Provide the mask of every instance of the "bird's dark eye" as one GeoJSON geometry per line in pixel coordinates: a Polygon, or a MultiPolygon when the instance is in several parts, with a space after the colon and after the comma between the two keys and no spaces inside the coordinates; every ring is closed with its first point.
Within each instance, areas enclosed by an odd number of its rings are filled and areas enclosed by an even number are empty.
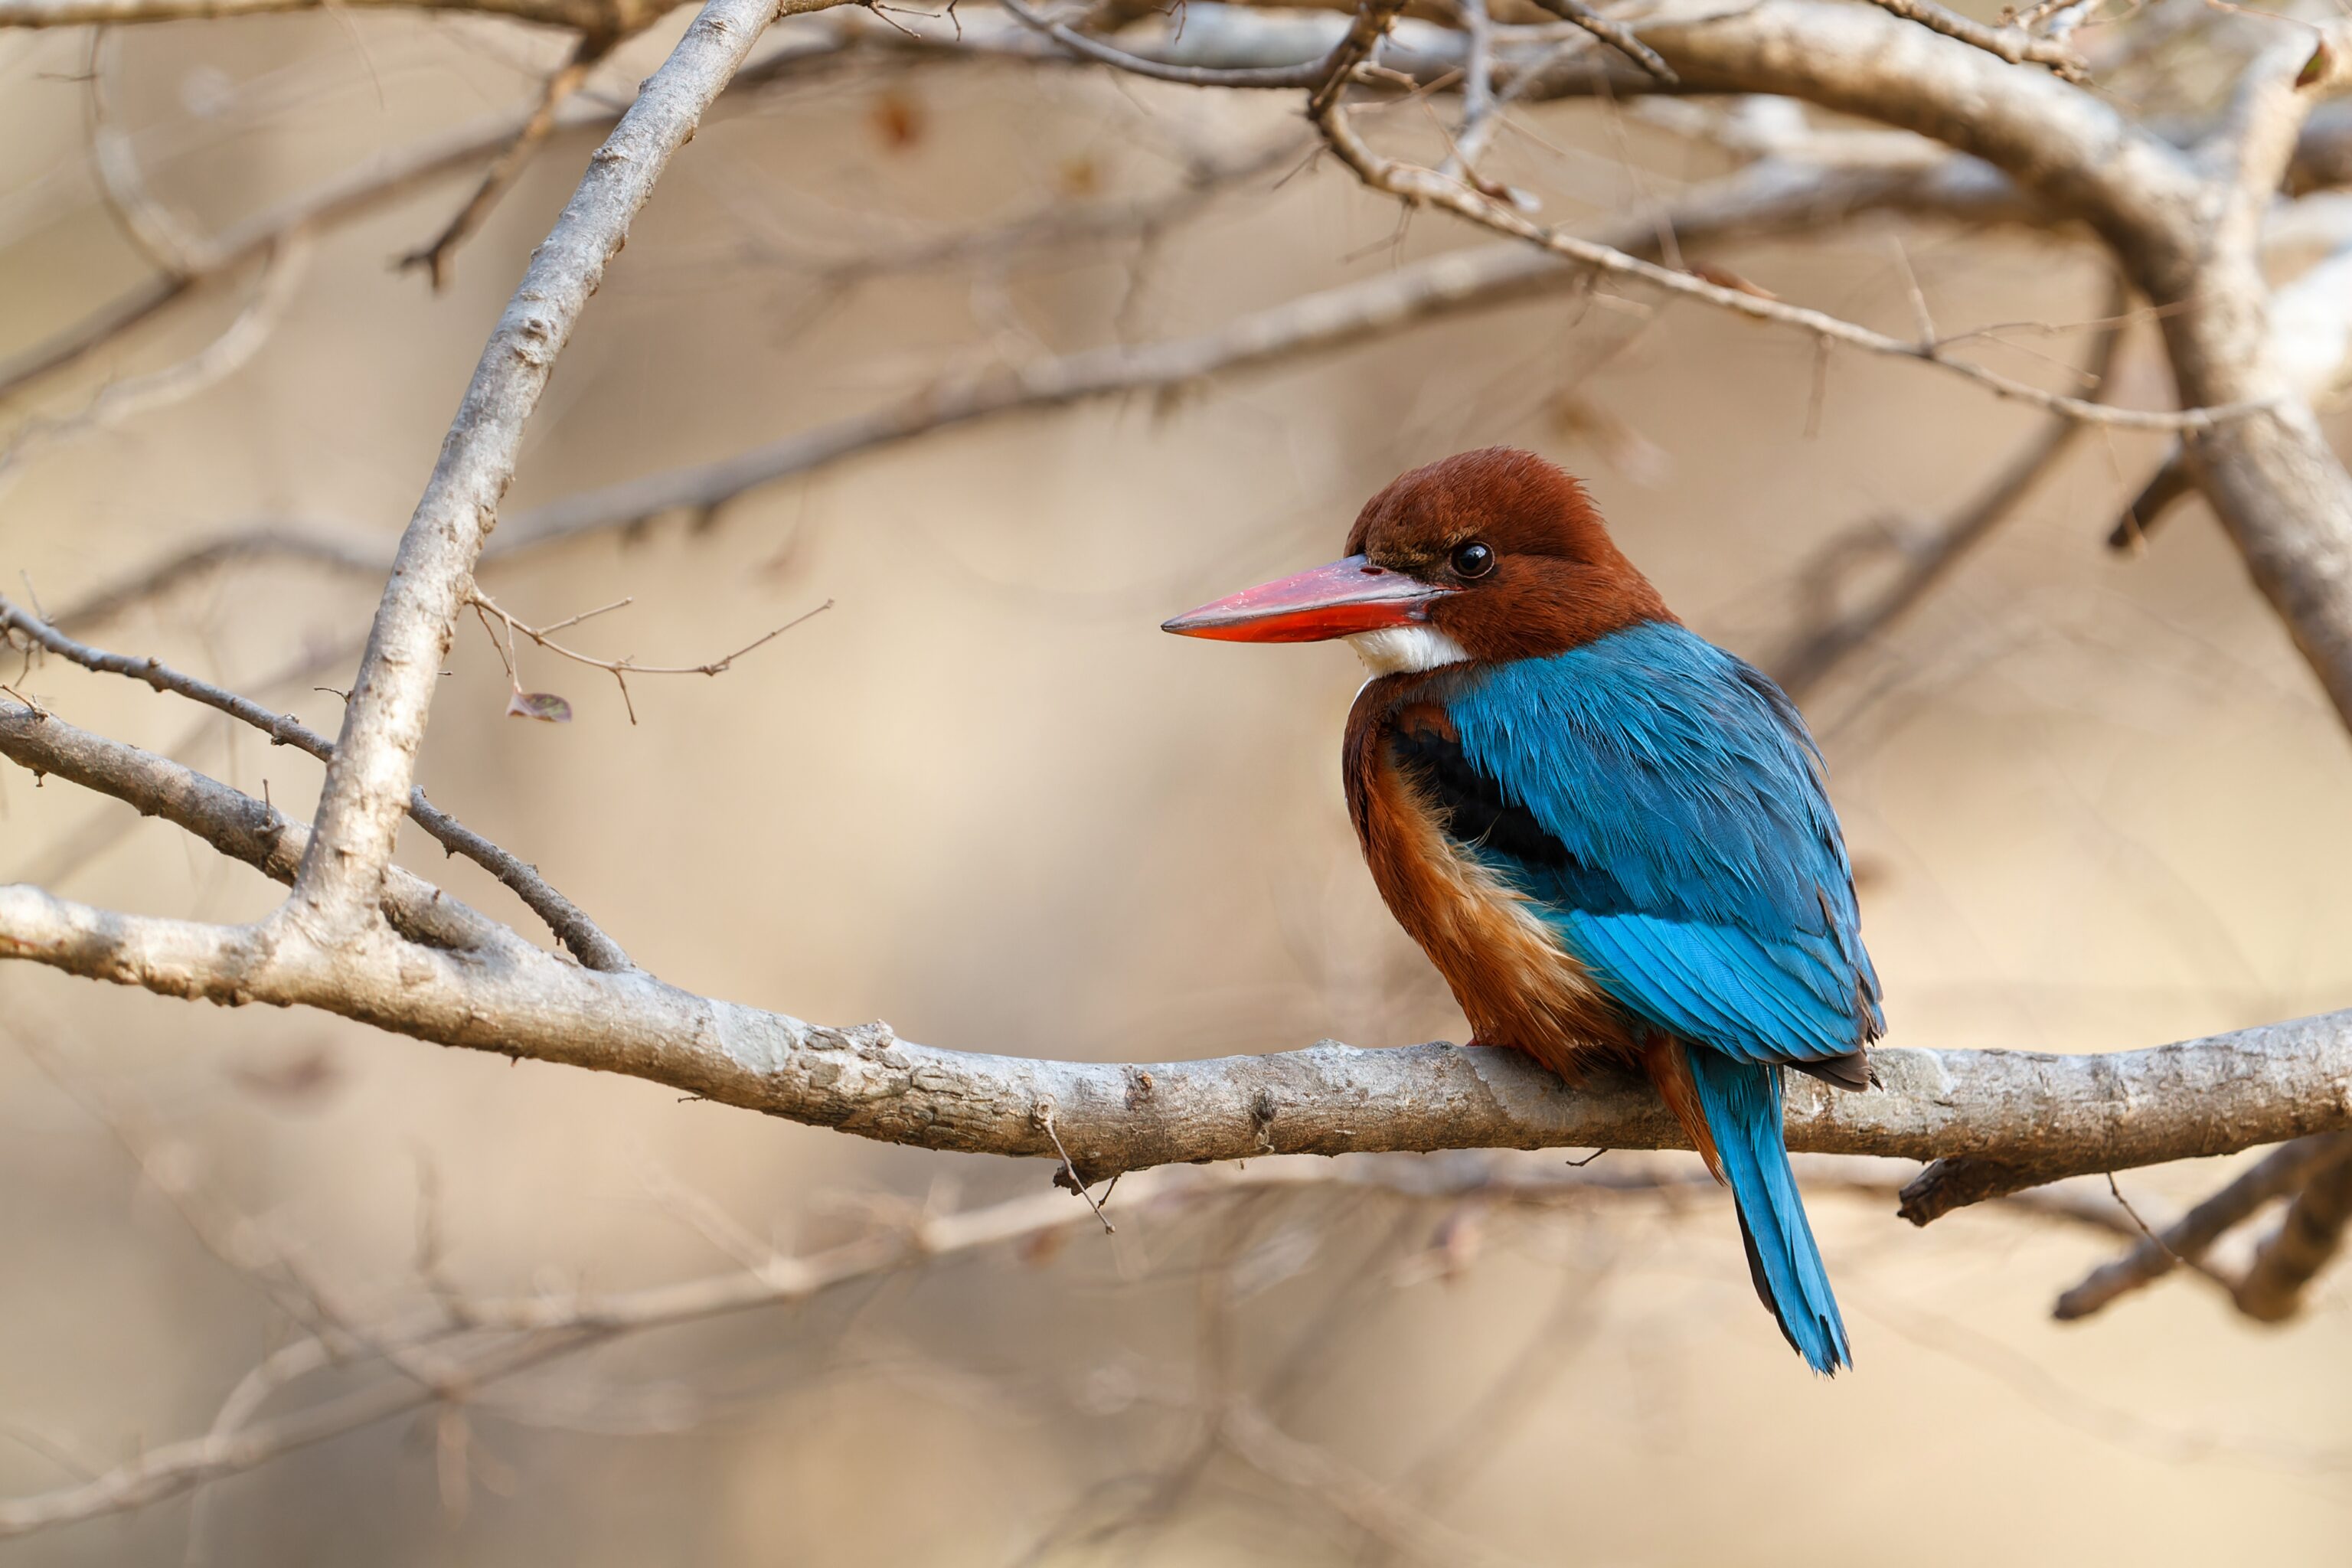
{"type": "Polygon", "coordinates": [[[1493,569],[1495,559],[1493,550],[1484,542],[1474,540],[1458,544],[1451,553],[1450,563],[1454,574],[1463,579],[1475,579],[1485,576],[1493,569]]]}

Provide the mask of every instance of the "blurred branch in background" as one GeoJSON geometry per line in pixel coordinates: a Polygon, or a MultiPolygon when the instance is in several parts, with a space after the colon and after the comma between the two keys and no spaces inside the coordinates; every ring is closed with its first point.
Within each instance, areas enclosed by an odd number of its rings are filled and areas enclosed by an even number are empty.
{"type": "Polygon", "coordinates": [[[553,130],[563,104],[585,85],[591,74],[625,37],[616,34],[583,33],[565,63],[546,79],[538,102],[494,158],[473,194],[429,244],[400,258],[400,270],[424,269],[436,293],[446,287],[456,249],[478,228],[553,130]]]}
{"type": "MultiPolygon", "coordinates": [[[[633,1335],[728,1314],[793,1306],[860,1279],[935,1266],[982,1249],[1025,1253],[1041,1267],[1089,1216],[1062,1194],[1046,1193],[961,1212],[880,1205],[862,1235],[820,1252],[788,1256],[745,1235],[692,1194],[664,1187],[665,1199],[740,1263],[727,1272],[633,1291],[478,1299],[428,1277],[428,1300],[387,1314],[362,1318],[261,1222],[241,1213],[205,1180],[199,1153],[172,1138],[119,1089],[86,1079],[51,1047],[17,1032],[14,1042],[112,1132],[216,1259],[253,1279],[300,1331],[246,1373],[203,1436],[153,1446],[133,1461],[52,1492],[0,1501],[0,1537],[19,1536],[159,1502],[316,1444],[436,1404],[522,1420],[538,1395],[511,1390],[516,1380],[633,1335]],[[366,1369],[373,1380],[262,1418],[311,1384],[366,1369]]],[[[1428,1241],[1436,1267],[1455,1268],[1473,1242],[1450,1231],[1498,1209],[1559,1210],[1622,1197],[1714,1198],[1714,1183],[1696,1167],[1566,1168],[1490,1152],[1432,1163],[1374,1155],[1331,1163],[1280,1159],[1206,1170],[1160,1169],[1123,1183],[1119,1213],[1161,1225],[1190,1211],[1213,1211],[1264,1194],[1357,1191],[1395,1196],[1421,1211],[1455,1209],[1428,1241]]],[[[1329,1500],[1377,1540],[1414,1549],[1457,1540],[1399,1500],[1272,1426],[1265,1413],[1231,1391],[1209,1391],[1211,1439],[1329,1500]]],[[[1809,1189],[1884,1200],[1900,1183],[1850,1164],[1800,1162],[1809,1189]]],[[[2019,1214],[2114,1234],[2123,1219],[2111,1210],[2031,1194],[2008,1202],[2019,1214]]],[[[1442,1444],[1419,1487],[1424,1499],[1439,1498],[1477,1463],[1467,1445],[1442,1444]]],[[[1504,1426],[1520,1384],[1506,1379],[1468,1428],[1491,1436],[1504,1426]]],[[[1584,1275],[1558,1314],[1575,1317],[1601,1275],[1584,1275]]],[[[1576,1338],[1549,1332],[1530,1343],[1554,1357],[1573,1352],[1576,1338]]]]}
{"type": "MultiPolygon", "coordinates": [[[[1586,280],[1551,256],[1517,246],[1454,252],[1242,317],[1205,336],[1091,350],[1055,359],[946,374],[885,407],[723,458],[633,479],[514,513],[484,549],[483,564],[499,563],[533,550],[677,511],[703,517],[756,488],[978,420],[1144,392],[1165,398],[1219,374],[1264,368],[1313,355],[1357,349],[1425,322],[1580,288],[1586,280]]],[[[2006,188],[1958,159],[1920,169],[1826,165],[1769,159],[1682,194],[1656,213],[1639,213],[1599,231],[1606,241],[1635,253],[1654,252],[1661,233],[1673,233],[1685,255],[1702,255],[1711,246],[1808,232],[1880,211],[1997,222],[2032,219],[2006,188]]],[[[226,565],[276,560],[302,561],[362,576],[381,575],[391,558],[357,542],[276,524],[217,537],[159,562],[58,613],[56,625],[68,631],[91,627],[226,565]]],[[[950,243],[961,254],[1003,242],[971,236],[950,243]]],[[[1026,243],[1036,220],[1024,220],[1012,228],[1026,243]]]]}
{"type": "MultiPolygon", "coordinates": [[[[2006,520],[2069,453],[2084,426],[2061,416],[2018,452],[1979,496],[1939,525],[1917,525],[1900,520],[1873,520],[1825,544],[1807,569],[1801,589],[1804,625],[1783,650],[1765,660],[1766,668],[1790,695],[1802,700],[1842,661],[1895,622],[2006,520]],[[1839,609],[1842,584],[1855,568],[1884,553],[1898,558],[1895,575],[1852,609],[1839,609]]],[[[2118,287],[2111,292],[2103,319],[2092,324],[2093,345],[2082,373],[2083,384],[2097,396],[2108,383],[2119,341],[2135,318],[2128,314],[2129,295],[2118,287]]]]}

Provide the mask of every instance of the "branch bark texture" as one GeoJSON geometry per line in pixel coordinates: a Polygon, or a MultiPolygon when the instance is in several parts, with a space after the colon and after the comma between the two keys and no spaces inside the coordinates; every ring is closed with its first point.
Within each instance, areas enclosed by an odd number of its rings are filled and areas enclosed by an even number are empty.
{"type": "MultiPolygon", "coordinates": [[[[349,940],[356,924],[373,918],[439,673],[478,558],[511,477],[523,429],[575,324],[659,175],[778,12],[777,0],[710,0],[591,162],[575,195],[534,257],[486,347],[400,548],[351,696],[289,913],[315,942],[349,940]]],[[[817,10],[828,0],[786,0],[786,10],[817,10]]]]}
{"type": "MultiPolygon", "coordinates": [[[[837,1028],[689,993],[639,972],[598,973],[512,939],[425,946],[383,933],[333,949],[267,940],[266,927],[220,927],[97,910],[22,885],[0,889],[0,954],[177,996],[310,1006],[439,1043],[642,1078],[710,1100],[892,1142],[939,1150],[1069,1160],[1085,1181],[1156,1165],[1255,1156],[1497,1147],[1684,1147],[1676,1124],[1641,1079],[1601,1072],[1572,1089],[1513,1052],[1436,1044],[1370,1051],[1326,1041],[1306,1050],[1149,1065],[1047,1060],[949,1051],[901,1040],[883,1023],[837,1028]]],[[[2006,1051],[1876,1051],[1882,1089],[1835,1095],[1805,1079],[1790,1083],[1787,1132],[1792,1150],[1936,1159],[2000,1174],[1964,1202],[2074,1175],[2219,1153],[2352,1126],[2352,1013],[2326,1016],[2137,1052],[2070,1058],[2006,1051]]],[[[264,868],[282,861],[283,824],[256,829],[262,804],[180,769],[124,795],[264,868]]],[[[0,732],[13,755],[47,744],[47,764],[66,773],[64,721],[0,704],[0,732]]],[[[121,746],[110,772],[151,770],[146,754],[121,746]]]]}

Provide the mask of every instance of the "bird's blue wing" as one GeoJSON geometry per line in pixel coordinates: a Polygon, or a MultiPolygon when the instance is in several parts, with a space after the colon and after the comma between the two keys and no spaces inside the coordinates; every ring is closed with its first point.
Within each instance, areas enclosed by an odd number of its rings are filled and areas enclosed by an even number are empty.
{"type": "Polygon", "coordinates": [[[1453,735],[1402,735],[1399,756],[1448,813],[1448,832],[1527,894],[1570,952],[1622,1007],[1671,1034],[1746,1062],[1819,1063],[1851,1055],[1883,1031],[1876,977],[1860,942],[1849,860],[1823,786],[1819,755],[1790,700],[1761,673],[1679,626],[1653,622],[1556,656],[1496,667],[1471,677],[1444,700],[1453,735]]]}

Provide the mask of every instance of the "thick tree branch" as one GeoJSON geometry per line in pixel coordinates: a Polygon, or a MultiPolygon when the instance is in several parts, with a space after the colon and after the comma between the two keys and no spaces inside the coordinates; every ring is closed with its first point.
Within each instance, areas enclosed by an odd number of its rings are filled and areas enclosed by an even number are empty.
{"type": "MultiPolygon", "coordinates": [[[[1509,1053],[1433,1046],[1368,1053],[1331,1044],[1284,1055],[1141,1067],[965,1055],[908,1045],[880,1025],[840,1030],[694,995],[635,972],[604,973],[572,965],[519,941],[484,942],[467,931],[462,952],[410,944],[380,924],[325,945],[295,922],[231,929],[94,910],[22,886],[0,889],[0,953],[176,996],[307,1005],[445,1044],[635,1075],[730,1104],[924,1148],[1069,1159],[1083,1180],[1171,1162],[1246,1158],[1255,1153],[1551,1146],[1678,1147],[1678,1130],[1641,1080],[1604,1071],[1573,1090],[1509,1053]]],[[[2338,1015],[2108,1058],[2056,1058],[2002,1052],[1880,1052],[1881,1092],[1847,1096],[1792,1084],[1788,1136],[1797,1150],[1938,1158],[1927,1181],[1906,1193],[1906,1212],[1921,1221],[1957,1205],[2072,1175],[2234,1150],[2352,1126],[2352,1016],[2338,1015]]],[[[262,805],[129,749],[85,740],[58,720],[19,710],[8,713],[15,752],[170,816],[202,837],[268,868],[282,868],[289,827],[262,805]]],[[[424,930],[433,896],[396,877],[382,885],[424,930]]]]}
{"type": "Polygon", "coordinates": [[[2352,723],[2352,480],[2328,446],[2308,399],[2296,386],[2295,361],[2269,330],[2270,296],[2258,249],[2262,222],[2316,102],[2352,83],[2352,25],[2337,23],[2323,30],[2317,53],[2303,29],[2247,68],[2223,132],[2202,156],[2221,185],[2207,197],[2213,216],[2190,243],[2117,252],[2151,304],[2168,310],[2163,324],[2177,383],[2185,400],[2250,399],[2268,405],[2266,414],[2199,434],[2183,447],[2188,468],[2234,541],[2258,589],[2268,598],[2342,716],[2352,723]]]}
{"type": "MultiPolygon", "coordinates": [[[[126,802],[142,816],[162,817],[191,832],[221,852],[289,887],[310,835],[308,826],[289,820],[272,807],[174,762],[81,730],[55,716],[0,700],[0,754],[39,775],[53,776],[126,802]]],[[[505,927],[484,918],[428,883],[395,868],[384,884],[383,912],[397,931],[418,943],[450,949],[494,948],[518,940],[505,927]]]]}
{"type": "MultiPolygon", "coordinates": [[[[331,949],[309,941],[299,927],[223,928],[92,910],[24,886],[0,889],[0,954],[169,994],[312,1006],[444,1044],[633,1075],[723,1102],[890,1142],[937,1149],[1046,1158],[1065,1149],[1084,1180],[1172,1162],[1240,1159],[1259,1153],[1564,1146],[1682,1147],[1678,1129],[1641,1079],[1604,1071],[1573,1090],[1511,1052],[1437,1045],[1366,1051],[1332,1044],[1277,1055],[1144,1066],[1038,1060],[937,1050],[899,1040],[885,1025],[835,1028],[688,994],[640,973],[597,973],[530,947],[460,954],[409,945],[380,927],[331,949]]],[[[1952,1159],[2000,1173],[2000,1183],[1943,1194],[1935,1211],[2071,1175],[2211,1154],[2352,1126],[2352,1015],[2331,1015],[2150,1050],[2074,1058],[2001,1051],[1880,1051],[1881,1091],[1835,1095],[1805,1079],[1790,1086],[1789,1143],[1799,1150],[1952,1159]]]]}
{"type": "MultiPolygon", "coordinates": [[[[595,155],[572,200],[534,256],[487,346],[401,544],[353,687],[319,806],[315,835],[288,910],[316,940],[340,941],[373,916],[376,886],[390,860],[397,821],[407,805],[415,762],[459,605],[512,472],[523,429],[584,306],[661,173],[779,10],[777,0],[710,0],[595,155]]],[[[828,0],[782,0],[784,12],[819,9],[828,0]]]]}

